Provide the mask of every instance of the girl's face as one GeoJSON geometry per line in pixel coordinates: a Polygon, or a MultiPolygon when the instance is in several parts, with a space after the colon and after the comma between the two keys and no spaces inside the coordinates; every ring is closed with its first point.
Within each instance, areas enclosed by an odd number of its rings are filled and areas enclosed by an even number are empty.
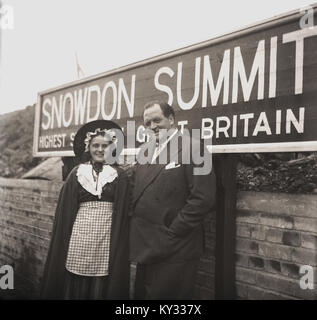
{"type": "Polygon", "coordinates": [[[105,160],[105,155],[107,147],[111,144],[111,141],[106,137],[99,135],[98,135],[91,140],[89,147],[90,154],[93,162],[104,162],[105,160]]]}

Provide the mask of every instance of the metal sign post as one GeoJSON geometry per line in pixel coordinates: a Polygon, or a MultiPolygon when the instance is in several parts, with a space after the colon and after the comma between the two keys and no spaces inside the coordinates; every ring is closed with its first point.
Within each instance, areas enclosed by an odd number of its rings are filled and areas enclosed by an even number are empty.
{"type": "Polygon", "coordinates": [[[235,252],[236,232],[235,228],[236,208],[236,197],[237,193],[236,186],[236,175],[238,155],[236,154],[228,154],[224,155],[216,155],[214,158],[214,163],[217,180],[217,196],[216,219],[216,250],[215,281],[215,299],[234,299],[236,295],[235,294],[235,252]]]}

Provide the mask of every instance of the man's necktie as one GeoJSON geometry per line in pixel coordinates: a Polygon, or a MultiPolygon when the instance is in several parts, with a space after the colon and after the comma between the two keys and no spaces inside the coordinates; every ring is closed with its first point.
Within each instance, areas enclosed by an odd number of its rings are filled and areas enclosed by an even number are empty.
{"type": "Polygon", "coordinates": [[[154,151],[151,163],[157,163],[158,161],[158,156],[160,152],[162,145],[161,145],[158,143],[156,143],[156,147],[154,151]]]}

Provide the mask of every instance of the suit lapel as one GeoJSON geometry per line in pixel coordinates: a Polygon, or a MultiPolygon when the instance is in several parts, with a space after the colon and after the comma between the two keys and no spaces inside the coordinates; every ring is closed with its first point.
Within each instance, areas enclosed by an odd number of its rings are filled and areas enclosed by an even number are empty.
{"type": "MultiPolygon", "coordinates": [[[[146,188],[154,181],[165,167],[167,163],[165,164],[150,164],[140,165],[138,169],[137,176],[138,177],[136,183],[134,195],[134,203],[138,200],[143,193],[146,188]]],[[[168,148],[167,161],[169,162],[174,160],[176,155],[180,153],[182,145],[178,146],[178,150],[173,151],[175,152],[170,152],[170,150],[169,146],[166,147],[168,148]]],[[[176,139],[178,135],[174,136],[171,140],[176,139]]]]}
{"type": "Polygon", "coordinates": [[[142,194],[144,191],[150,184],[158,175],[165,166],[166,165],[151,164],[147,164],[145,165],[141,165],[138,169],[138,174],[139,178],[136,182],[136,187],[134,195],[134,202],[136,202],[142,194]]]}

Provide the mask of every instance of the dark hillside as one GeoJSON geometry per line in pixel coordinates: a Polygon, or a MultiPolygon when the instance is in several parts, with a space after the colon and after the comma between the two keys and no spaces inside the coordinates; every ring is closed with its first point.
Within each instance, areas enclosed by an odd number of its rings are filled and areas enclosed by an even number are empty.
{"type": "Polygon", "coordinates": [[[0,116],[0,176],[3,177],[19,178],[30,169],[38,165],[44,158],[33,158],[32,154],[34,119],[35,105],[29,106],[22,110],[17,111],[0,116]]]}

